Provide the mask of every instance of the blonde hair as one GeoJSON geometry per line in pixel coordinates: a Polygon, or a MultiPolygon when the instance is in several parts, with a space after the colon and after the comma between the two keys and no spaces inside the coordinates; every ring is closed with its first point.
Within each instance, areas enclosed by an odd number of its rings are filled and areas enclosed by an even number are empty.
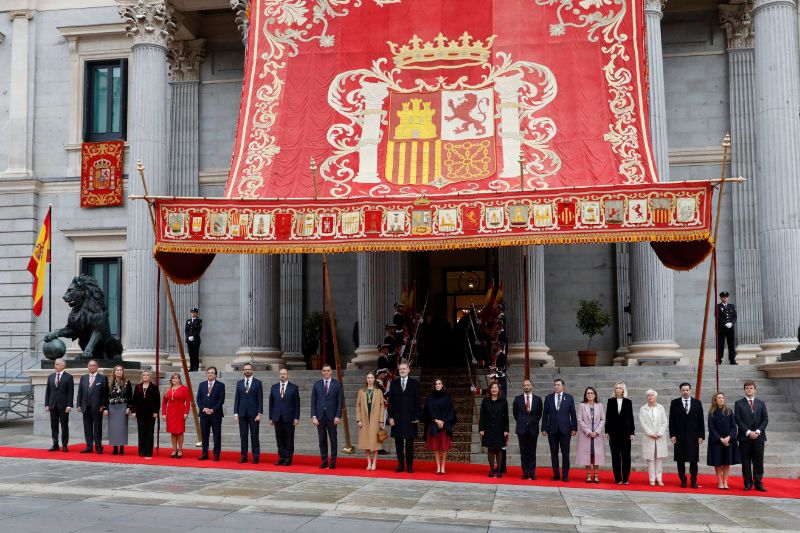
{"type": "Polygon", "coordinates": [[[368,386],[367,377],[371,375],[372,375],[375,381],[373,381],[373,387],[376,382],[375,376],[372,372],[368,372],[365,376],[364,378],[364,382],[361,388],[361,390],[366,391],[368,390],[368,386]]]}
{"type": "MultiPolygon", "coordinates": [[[[622,387],[623,393],[622,397],[627,399],[628,395],[626,384],[625,382],[619,381],[621,382],[617,382],[614,384],[614,388],[619,385],[622,387]]],[[[616,398],[616,394],[614,391],[614,398],[616,398]]]]}
{"type": "Polygon", "coordinates": [[[725,394],[717,390],[712,396],[711,400],[711,404],[708,412],[709,416],[714,414],[716,410],[722,411],[723,415],[728,416],[732,415],[732,411],[727,404],[727,400],[723,409],[719,409],[716,402],[717,398],[721,395],[725,398],[725,394]]]}
{"type": "Polygon", "coordinates": [[[182,385],[182,381],[181,377],[179,373],[175,372],[170,375],[169,383],[171,388],[172,384],[172,379],[176,377],[178,378],[178,381],[180,385],[182,385]]]}

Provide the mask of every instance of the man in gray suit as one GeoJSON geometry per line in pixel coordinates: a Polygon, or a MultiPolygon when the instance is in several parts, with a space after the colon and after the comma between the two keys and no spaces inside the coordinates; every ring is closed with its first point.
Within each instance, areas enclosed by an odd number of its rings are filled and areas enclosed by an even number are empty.
{"type": "Polygon", "coordinates": [[[54,361],[54,372],[48,377],[45,392],[45,411],[49,412],[51,425],[52,446],[48,451],[55,452],[61,450],[68,453],[69,429],[69,414],[73,407],[74,389],[73,377],[65,371],[65,363],[63,359],[59,358],[54,361]],[[59,448],[59,424],[61,428],[61,440],[63,448],[59,448]]]}
{"type": "Polygon", "coordinates": [[[108,380],[102,373],[98,372],[98,366],[96,360],[89,360],[87,367],[89,373],[81,377],[79,384],[77,397],[78,411],[83,414],[83,420],[86,448],[80,453],[91,453],[94,447],[98,454],[103,454],[102,437],[102,431],[103,413],[108,404],[108,380]]]}

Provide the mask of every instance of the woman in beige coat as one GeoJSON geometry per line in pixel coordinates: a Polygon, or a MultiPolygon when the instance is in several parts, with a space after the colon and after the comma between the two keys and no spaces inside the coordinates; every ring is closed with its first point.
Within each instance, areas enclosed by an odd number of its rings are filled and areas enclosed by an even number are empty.
{"type": "Polygon", "coordinates": [[[375,376],[371,373],[367,373],[365,382],[358,394],[356,406],[356,421],[359,427],[358,448],[366,450],[368,461],[367,470],[376,470],[378,451],[383,448],[383,443],[378,441],[378,431],[384,429],[384,396],[380,389],[375,386],[375,376]]]}
{"type": "Polygon", "coordinates": [[[657,393],[650,388],[646,392],[647,404],[640,407],[639,418],[643,432],[642,447],[643,458],[647,461],[649,478],[649,482],[651,486],[655,485],[664,486],[662,478],[662,461],[664,457],[668,457],[667,441],[668,437],[668,418],[663,405],[657,403],[657,393]]]}

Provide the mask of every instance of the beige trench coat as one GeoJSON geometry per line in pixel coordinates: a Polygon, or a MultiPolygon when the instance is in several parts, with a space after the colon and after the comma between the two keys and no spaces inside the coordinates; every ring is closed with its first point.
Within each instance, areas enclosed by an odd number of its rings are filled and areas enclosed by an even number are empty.
{"type": "Polygon", "coordinates": [[[668,425],[668,419],[664,407],[659,403],[652,409],[646,404],[640,408],[639,419],[642,430],[642,457],[647,460],[654,460],[654,455],[658,458],[663,458],[668,457],[668,448],[667,443],[669,438],[668,425]],[[660,434],[661,438],[655,439],[651,438],[650,435],[660,434]]]}
{"type": "Polygon", "coordinates": [[[375,388],[372,401],[371,416],[368,412],[366,394],[366,390],[360,390],[358,394],[356,406],[356,422],[360,421],[363,423],[359,430],[357,448],[367,450],[378,450],[383,449],[383,443],[378,442],[377,435],[384,418],[384,397],[380,389],[375,388]]]}

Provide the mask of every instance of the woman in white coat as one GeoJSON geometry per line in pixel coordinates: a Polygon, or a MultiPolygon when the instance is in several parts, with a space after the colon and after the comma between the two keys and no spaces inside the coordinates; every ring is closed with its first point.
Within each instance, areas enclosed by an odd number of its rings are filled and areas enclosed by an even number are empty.
{"type": "Polygon", "coordinates": [[[651,486],[655,485],[664,486],[662,478],[662,459],[668,456],[667,440],[668,436],[668,418],[664,407],[657,402],[657,392],[649,388],[646,392],[647,404],[640,407],[639,418],[643,432],[642,449],[643,458],[647,461],[649,478],[649,482],[651,486]]]}

